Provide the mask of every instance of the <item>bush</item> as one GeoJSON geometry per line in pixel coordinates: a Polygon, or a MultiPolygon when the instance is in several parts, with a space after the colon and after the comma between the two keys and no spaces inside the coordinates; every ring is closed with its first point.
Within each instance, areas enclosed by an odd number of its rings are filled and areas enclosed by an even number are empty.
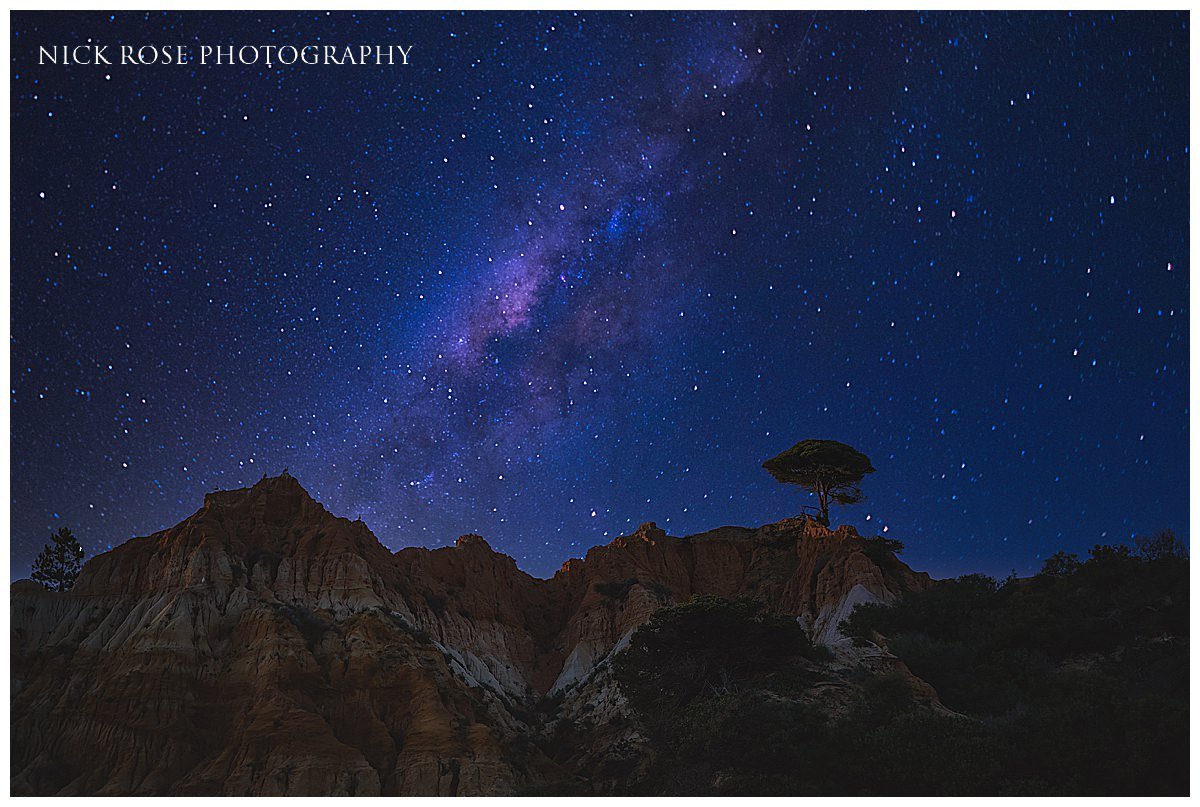
{"type": "Polygon", "coordinates": [[[970,574],[905,596],[897,605],[861,604],[842,625],[849,635],[878,638],[918,676],[934,686],[944,704],[960,714],[940,712],[922,699],[904,671],[844,674],[811,662],[819,653],[792,621],[763,614],[756,603],[703,598],[657,612],[616,661],[617,679],[643,723],[656,757],[635,793],[666,795],[1180,795],[1188,792],[1188,564],[1172,552],[1132,554],[1127,547],[1096,547],[1084,563],[1065,555],[1036,577],[999,584],[991,577],[970,574]]]}
{"type": "Polygon", "coordinates": [[[1134,542],[1140,555],[1144,560],[1153,561],[1167,559],[1184,559],[1188,556],[1185,547],[1172,530],[1167,529],[1150,536],[1140,536],[1135,538],[1134,542]]]}
{"type": "Polygon", "coordinates": [[[843,624],[846,633],[863,639],[883,635],[888,649],[903,660],[914,673],[934,686],[946,706],[980,719],[1007,751],[1004,776],[994,793],[1095,795],[1187,793],[1188,646],[1188,568],[1169,539],[1158,539],[1150,550],[1136,555],[1125,546],[1095,546],[1086,562],[1062,552],[1050,557],[1039,576],[999,587],[989,578],[969,576],[910,594],[892,608],[876,604],[859,606],[843,624]]]}
{"type": "Polygon", "coordinates": [[[776,668],[785,660],[808,656],[814,658],[820,655],[795,619],[763,614],[761,604],[746,599],[730,601],[714,596],[695,596],[687,603],[658,610],[647,623],[636,631],[628,648],[615,658],[614,667],[617,679],[629,700],[645,711],[670,713],[685,706],[698,696],[734,691],[750,679],[776,668]]]}
{"type": "Polygon", "coordinates": [[[1045,560],[1040,574],[1046,576],[1061,577],[1073,574],[1078,568],[1080,564],[1077,554],[1058,551],[1045,560]]]}

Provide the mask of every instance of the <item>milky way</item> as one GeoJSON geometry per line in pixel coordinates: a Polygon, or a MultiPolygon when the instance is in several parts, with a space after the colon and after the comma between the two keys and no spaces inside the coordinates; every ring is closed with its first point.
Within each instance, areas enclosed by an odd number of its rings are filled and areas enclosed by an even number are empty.
{"type": "Polygon", "coordinates": [[[652,519],[674,534],[781,519],[809,501],[762,471],[761,461],[805,437],[838,438],[865,451],[879,470],[863,484],[868,500],[834,517],[905,542],[908,563],[936,574],[1034,572],[1047,554],[1187,524],[1188,32],[1184,14],[334,14],[291,14],[14,14],[12,26],[13,577],[23,576],[51,529],[70,525],[91,553],[182,520],[211,489],[242,486],[287,468],[336,514],[363,518],[385,544],[441,546],[476,531],[534,575],[652,519]],[[87,41],[114,43],[399,43],[413,46],[409,66],[37,66],[37,44],[87,41]]]}

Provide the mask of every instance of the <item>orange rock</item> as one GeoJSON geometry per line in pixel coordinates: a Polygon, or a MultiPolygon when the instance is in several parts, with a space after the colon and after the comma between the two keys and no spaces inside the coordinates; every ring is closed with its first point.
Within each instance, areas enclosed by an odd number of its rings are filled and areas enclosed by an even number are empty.
{"type": "MultiPolygon", "coordinates": [[[[698,594],[756,598],[774,612],[796,616],[820,642],[838,643],[837,624],[858,601],[891,599],[931,582],[893,557],[875,563],[851,527],[831,531],[809,519],[791,519],[754,529],[726,527],[686,538],[671,537],[652,523],[570,562],[548,581],[530,577],[478,535],[462,536],[453,548],[387,550],[362,523],[335,517],[309,496],[295,479],[284,474],[246,489],[209,494],[201,510],[171,529],[124,544],[87,562],[73,591],[55,595],[25,580],[12,585],[12,790],[13,794],[450,795],[505,794],[547,778],[570,776],[530,741],[541,725],[533,706],[547,693],[575,690],[659,607],[698,594]]],[[[620,710],[620,696],[600,686],[585,695],[608,710],[620,710]]]]}

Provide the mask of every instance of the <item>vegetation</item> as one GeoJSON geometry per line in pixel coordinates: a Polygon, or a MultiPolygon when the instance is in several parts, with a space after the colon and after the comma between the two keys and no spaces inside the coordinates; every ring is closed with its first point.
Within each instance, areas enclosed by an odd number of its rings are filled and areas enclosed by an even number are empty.
{"type": "Polygon", "coordinates": [[[865,475],[875,471],[868,457],[846,444],[830,440],[804,440],[762,464],[778,482],[797,485],[817,495],[819,519],[828,526],[830,503],[853,504],[862,501],[863,495],[858,486],[865,475]]]}
{"type": "Polygon", "coordinates": [[[81,569],[85,552],[69,528],[64,527],[52,534],[50,543],[46,544],[34,561],[31,575],[32,579],[51,591],[62,592],[68,591],[72,588],[81,569]]]}
{"type": "Polygon", "coordinates": [[[917,676],[933,685],[948,711],[938,707],[902,669],[875,672],[867,665],[848,672],[828,665],[793,620],[767,615],[754,603],[706,597],[657,612],[614,663],[615,676],[647,731],[655,757],[634,793],[670,795],[1175,795],[1188,793],[1188,566],[1180,546],[1158,536],[1137,553],[1126,547],[1096,546],[1086,562],[1060,552],[1036,578],[1001,582],[972,574],[908,596],[895,606],[862,605],[842,626],[861,643],[882,642],[917,676]]]}
{"type": "Polygon", "coordinates": [[[760,603],[745,599],[731,601],[710,595],[693,597],[689,602],[657,611],[650,620],[636,631],[627,650],[615,658],[615,672],[628,699],[644,713],[654,713],[667,719],[697,698],[738,691],[763,671],[779,667],[791,659],[820,657],[824,651],[812,643],[794,619],[764,614],[760,603]]]}
{"type": "Polygon", "coordinates": [[[1165,530],[1151,536],[1137,537],[1133,540],[1140,555],[1145,559],[1151,561],[1169,558],[1186,558],[1187,554],[1184,546],[1172,530],[1165,530]]]}
{"type": "Polygon", "coordinates": [[[901,541],[880,536],[865,538],[863,542],[864,552],[877,564],[882,566],[891,561],[894,555],[901,553],[904,549],[904,545],[901,541]]]}
{"type": "Polygon", "coordinates": [[[1052,555],[1034,579],[999,582],[981,575],[968,575],[908,596],[896,606],[861,605],[843,625],[843,631],[863,642],[877,637],[917,675],[934,686],[946,706],[974,718],[1002,750],[1008,791],[1084,795],[1183,794],[1188,789],[1188,566],[1180,543],[1163,534],[1139,543],[1137,554],[1125,546],[1095,546],[1085,562],[1066,552],[1052,555]]]}

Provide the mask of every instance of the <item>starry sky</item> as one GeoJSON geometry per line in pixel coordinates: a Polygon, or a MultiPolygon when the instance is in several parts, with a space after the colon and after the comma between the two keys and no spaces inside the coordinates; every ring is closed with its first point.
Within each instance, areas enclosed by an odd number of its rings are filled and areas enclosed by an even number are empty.
{"type": "Polygon", "coordinates": [[[442,546],[475,531],[538,577],[651,519],[678,536],[729,524],[757,525],[796,514],[812,497],[774,482],[760,462],[804,438],[840,439],[865,452],[879,471],[864,480],[865,503],[834,511],[833,520],[903,541],[908,564],[936,575],[1034,573],[1047,555],[1171,527],[1188,535],[1188,19],[1187,14],[804,13],[608,13],[336,14],[314,13],[13,13],[11,47],[11,577],[21,578],[52,530],[69,525],[91,554],[182,521],[212,489],[246,486],[286,468],[335,514],[362,518],[388,547],[442,546]],[[38,44],[399,44],[412,47],[409,66],[37,66],[38,44]]]}

